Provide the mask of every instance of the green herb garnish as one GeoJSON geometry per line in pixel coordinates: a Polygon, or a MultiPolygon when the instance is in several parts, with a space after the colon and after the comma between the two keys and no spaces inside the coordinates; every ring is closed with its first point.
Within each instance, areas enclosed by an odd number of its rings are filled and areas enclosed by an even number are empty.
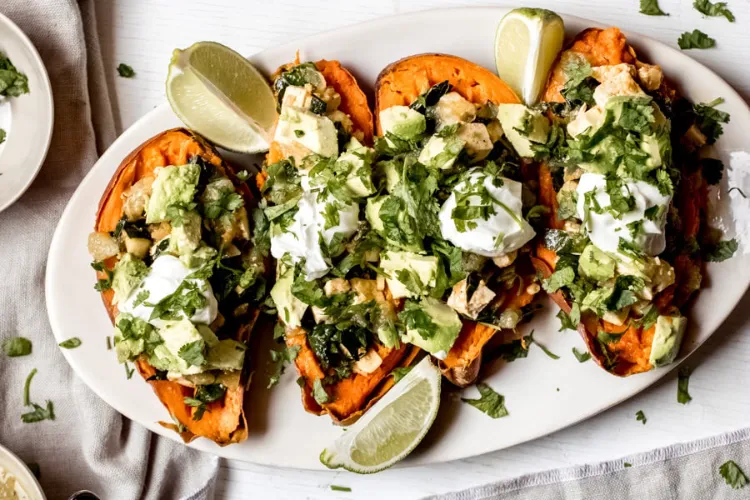
{"type": "Polygon", "coordinates": [[[647,419],[643,411],[641,410],[639,410],[636,414],[636,420],[639,421],[640,421],[645,425],[647,421],[647,419]]]}
{"type": "Polygon", "coordinates": [[[720,466],[719,470],[720,474],[724,479],[727,485],[731,486],[734,489],[740,489],[747,485],[750,481],[739,466],[734,461],[730,460],[720,466]]]}
{"type": "Polygon", "coordinates": [[[9,357],[17,357],[29,355],[32,351],[32,344],[29,339],[22,337],[11,337],[2,341],[2,351],[9,357]]]}
{"type": "Polygon", "coordinates": [[[82,343],[82,342],[78,337],[74,337],[66,340],[58,344],[61,347],[67,349],[73,349],[79,347],[82,343]]]}
{"type": "Polygon", "coordinates": [[[16,97],[29,92],[28,79],[26,75],[18,71],[7,56],[0,51],[0,96],[16,97]]]}
{"type": "Polygon", "coordinates": [[[681,404],[686,404],[693,399],[688,392],[689,378],[691,374],[690,367],[684,366],[679,369],[678,375],[678,388],[677,401],[681,404]]]}
{"type": "Polygon", "coordinates": [[[732,12],[727,7],[727,2],[719,2],[713,3],[709,0],[694,0],[693,7],[702,14],[709,17],[718,17],[723,16],[730,22],[734,22],[735,18],[732,12]]]}
{"type": "Polygon", "coordinates": [[[271,388],[279,382],[281,376],[285,371],[287,364],[294,362],[301,348],[302,347],[296,345],[289,347],[285,347],[280,350],[270,350],[271,358],[271,371],[269,377],[269,383],[267,388],[271,388]]]}
{"type": "Polygon", "coordinates": [[[658,0],[640,0],[640,13],[653,16],[668,16],[669,14],[662,11],[658,4],[658,0]]]}
{"type": "Polygon", "coordinates": [[[579,363],[582,363],[587,361],[592,358],[591,357],[591,353],[587,351],[584,352],[578,351],[578,349],[574,347],[573,346],[572,351],[579,363]]]}
{"type": "Polygon", "coordinates": [[[120,77],[127,78],[133,78],[136,74],[132,67],[126,64],[122,63],[120,63],[117,68],[118,73],[120,77]]]}
{"type": "Polygon", "coordinates": [[[695,29],[691,32],[684,32],[678,39],[678,47],[683,50],[696,49],[706,49],[714,47],[717,41],[698,29],[695,29]]]}
{"type": "Polygon", "coordinates": [[[480,394],[480,398],[474,399],[461,398],[462,401],[468,403],[489,416],[494,419],[500,418],[508,415],[509,413],[504,402],[504,396],[499,394],[486,384],[482,383],[477,383],[476,386],[480,394]]]}

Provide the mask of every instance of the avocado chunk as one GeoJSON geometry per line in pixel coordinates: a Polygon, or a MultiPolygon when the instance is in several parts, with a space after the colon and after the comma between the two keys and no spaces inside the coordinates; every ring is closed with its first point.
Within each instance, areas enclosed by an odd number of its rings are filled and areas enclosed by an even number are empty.
{"type": "Polygon", "coordinates": [[[365,197],[375,193],[375,188],[372,181],[371,149],[363,146],[353,137],[347,145],[347,151],[341,154],[337,160],[338,164],[343,165],[347,164],[352,165],[346,180],[346,186],[353,195],[359,197],[365,197]]]}
{"type": "Polygon", "coordinates": [[[393,106],[380,112],[380,122],[384,135],[389,132],[400,138],[408,140],[415,139],[426,131],[426,119],[424,115],[406,106],[393,106]]]}
{"type": "Polygon", "coordinates": [[[148,273],[148,268],[145,263],[141,260],[128,253],[123,256],[115,265],[112,281],[112,288],[114,291],[113,304],[119,303],[127,299],[131,292],[135,288],[141,283],[148,273]]]}
{"type": "Polygon", "coordinates": [[[393,298],[416,297],[424,293],[426,288],[435,286],[438,264],[438,258],[434,256],[425,256],[406,251],[385,251],[381,258],[380,266],[389,276],[386,281],[393,298]]]}
{"type": "Polygon", "coordinates": [[[532,147],[532,143],[542,144],[546,143],[549,134],[550,126],[549,120],[540,112],[536,110],[532,110],[521,104],[498,104],[498,118],[505,134],[517,152],[520,156],[531,158],[535,156],[532,147]]]}
{"type": "Polygon", "coordinates": [[[204,371],[205,358],[203,356],[206,352],[206,342],[202,334],[190,320],[186,319],[165,321],[163,325],[158,331],[164,343],[156,347],[153,354],[149,359],[149,363],[156,368],[170,372],[173,376],[195,374],[204,371]]]}
{"type": "Polygon", "coordinates": [[[201,242],[201,218],[196,211],[190,211],[183,214],[180,225],[172,224],[172,231],[169,240],[168,252],[178,255],[182,261],[187,264],[191,261],[191,257],[193,253],[199,246],[201,242]]]}
{"type": "Polygon", "coordinates": [[[280,318],[285,325],[289,328],[295,328],[301,326],[301,319],[309,306],[294,296],[291,290],[294,280],[294,266],[288,266],[277,279],[275,284],[270,293],[270,295],[275,304],[280,318]]]}
{"type": "Polygon", "coordinates": [[[425,144],[418,158],[419,162],[426,166],[438,169],[446,170],[451,168],[466,144],[464,140],[458,136],[454,136],[446,138],[438,136],[432,136],[425,144]]]}
{"type": "Polygon", "coordinates": [[[384,229],[383,223],[380,218],[379,213],[382,206],[385,202],[388,196],[380,196],[382,197],[371,198],[367,200],[365,211],[366,218],[373,230],[381,233],[384,229]]]}
{"type": "Polygon", "coordinates": [[[154,331],[153,326],[141,319],[133,316],[127,313],[120,313],[115,319],[115,332],[114,337],[115,351],[117,356],[118,362],[122,363],[137,358],[145,349],[147,340],[151,343],[158,343],[160,337],[154,331]],[[127,325],[127,336],[119,328],[124,325],[127,325]]]}
{"type": "Polygon", "coordinates": [[[603,282],[615,277],[616,260],[612,257],[592,244],[588,244],[584,249],[579,260],[579,272],[585,276],[595,281],[603,282]]]}
{"type": "Polygon", "coordinates": [[[391,160],[379,162],[382,174],[385,179],[385,188],[388,193],[392,193],[397,185],[401,181],[401,176],[398,167],[395,161],[391,160]]]}
{"type": "Polygon", "coordinates": [[[288,145],[300,144],[312,152],[327,157],[335,157],[339,154],[337,129],[331,119],[303,109],[289,106],[282,109],[275,131],[274,140],[281,144],[288,145]]]}
{"type": "Polygon", "coordinates": [[[185,206],[193,202],[200,173],[200,167],[196,164],[188,164],[181,166],[167,166],[160,169],[152,186],[152,192],[146,210],[146,222],[149,224],[161,222],[167,219],[167,207],[178,205],[185,206]]]}
{"type": "Polygon", "coordinates": [[[420,302],[408,301],[399,317],[406,325],[406,332],[402,339],[403,341],[417,346],[432,354],[439,359],[444,359],[452,347],[462,328],[462,323],[457,313],[442,301],[429,297],[424,297],[420,302]]]}
{"type": "Polygon", "coordinates": [[[678,355],[687,324],[687,318],[680,316],[660,316],[657,318],[654,337],[652,343],[649,361],[654,367],[661,367],[672,363],[678,355]]]}
{"type": "Polygon", "coordinates": [[[207,367],[211,369],[218,369],[226,371],[239,370],[243,368],[246,346],[239,342],[232,339],[221,340],[209,349],[206,359],[207,367]]]}

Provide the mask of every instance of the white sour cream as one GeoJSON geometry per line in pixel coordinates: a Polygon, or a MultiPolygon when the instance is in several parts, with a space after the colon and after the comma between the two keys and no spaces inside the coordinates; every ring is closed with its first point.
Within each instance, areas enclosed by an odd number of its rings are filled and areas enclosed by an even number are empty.
{"type": "MultiPolygon", "coordinates": [[[[164,321],[159,319],[149,320],[154,308],[153,304],[157,304],[162,299],[174,293],[180,285],[189,275],[197,270],[186,267],[179,258],[167,254],[163,254],[154,260],[148,274],[142,283],[134,289],[125,301],[117,306],[120,312],[127,313],[151,323],[158,328],[163,325],[164,321]],[[144,290],[148,292],[148,298],[142,303],[135,305],[139,294],[144,290]]],[[[206,299],[206,305],[196,311],[194,315],[188,319],[192,322],[198,324],[210,324],[216,319],[218,312],[218,304],[209,282],[204,279],[192,279],[188,281],[197,285],[206,299]]],[[[184,318],[184,312],[180,311],[179,315],[184,318]]]]}
{"type": "MultiPolygon", "coordinates": [[[[475,168],[470,178],[457,184],[454,191],[441,207],[439,218],[442,236],[456,246],[466,251],[488,257],[495,257],[518,249],[535,237],[535,231],[522,216],[522,185],[518,182],[501,177],[502,186],[494,186],[492,177],[475,168]],[[466,190],[469,182],[474,183],[480,178],[490,196],[499,203],[493,205],[495,213],[490,215],[487,220],[480,218],[472,220],[477,226],[462,232],[458,230],[452,214],[457,205],[456,191],[460,192],[466,190]]],[[[470,196],[469,205],[479,206],[481,202],[479,196],[470,196]]]]}
{"type": "Polygon", "coordinates": [[[633,196],[636,208],[624,214],[618,219],[608,211],[599,214],[589,209],[587,222],[585,218],[585,194],[594,191],[594,196],[601,208],[605,209],[611,205],[610,197],[606,192],[606,179],[602,174],[584,173],[580,179],[577,189],[577,215],[585,224],[591,242],[601,250],[613,253],[617,253],[620,237],[632,243],[647,255],[655,256],[664,251],[666,244],[665,233],[666,217],[671,196],[662,195],[656,186],[643,181],[626,181],[622,188],[624,194],[633,196]],[[642,230],[635,239],[627,225],[636,221],[642,221],[642,230]],[[646,210],[656,206],[661,207],[659,215],[655,220],[649,220],[645,215],[646,210]]]}

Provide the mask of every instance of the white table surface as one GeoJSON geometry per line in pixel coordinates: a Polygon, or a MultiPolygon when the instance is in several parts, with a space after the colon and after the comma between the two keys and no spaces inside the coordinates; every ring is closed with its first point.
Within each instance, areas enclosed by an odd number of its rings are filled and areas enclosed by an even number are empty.
{"type": "MultiPolygon", "coordinates": [[[[318,472],[276,469],[235,461],[223,461],[217,487],[217,499],[336,498],[407,499],[469,487],[539,471],[601,461],[734,430],[750,424],[750,323],[745,312],[750,308],[750,297],[746,297],[720,331],[687,362],[696,369],[689,382],[693,400],[687,405],[677,404],[675,372],[638,396],[587,421],[538,440],[471,459],[419,468],[397,468],[372,476],[359,476],[345,472],[318,472]],[[352,488],[352,493],[330,492],[331,483],[352,488]],[[635,420],[635,412],[643,409],[648,419],[646,426],[635,420]]],[[[461,5],[516,4],[512,2],[429,0],[99,0],[97,13],[105,67],[111,68],[109,83],[120,126],[126,128],[147,112],[164,101],[164,82],[171,51],[201,40],[216,40],[248,55],[274,45],[314,33],[400,12],[461,5]],[[118,78],[114,69],[121,61],[131,65],[138,74],[134,79],[118,78]]],[[[750,97],[750,3],[746,0],[728,0],[737,20],[733,25],[722,18],[706,19],[692,9],[692,0],[659,0],[669,17],[649,17],[638,13],[638,0],[534,0],[533,4],[640,32],[675,46],[681,32],[698,28],[717,39],[717,49],[691,52],[694,57],[720,74],[746,98],[750,97]]]]}

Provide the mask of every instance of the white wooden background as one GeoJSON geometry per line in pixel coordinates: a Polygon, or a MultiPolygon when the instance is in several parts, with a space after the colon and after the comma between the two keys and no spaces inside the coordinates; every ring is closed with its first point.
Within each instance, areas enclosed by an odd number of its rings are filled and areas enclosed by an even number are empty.
{"type": "MultiPolygon", "coordinates": [[[[696,368],[689,382],[693,401],[684,406],[676,403],[676,382],[674,373],[637,397],[583,423],[538,440],[476,458],[426,467],[394,469],[372,476],[361,477],[345,472],[317,472],[275,469],[233,461],[223,462],[216,491],[218,499],[332,499],[336,498],[407,499],[459,489],[539,471],[613,459],[673,443],[689,441],[750,425],[750,322],[746,321],[750,300],[747,296],[726,324],[688,363],[696,368]],[[648,419],[646,426],[635,420],[635,412],[643,409],[648,419]],[[351,487],[352,493],[331,492],[331,484],[351,487]]],[[[99,28],[106,67],[111,69],[109,82],[120,126],[124,129],[164,100],[164,82],[168,62],[174,47],[183,48],[198,40],[216,40],[248,55],[274,45],[329,29],[402,12],[460,5],[517,4],[513,2],[486,2],[439,0],[101,0],[97,3],[99,28]],[[138,77],[128,80],[117,77],[114,69],[121,61],[133,65],[138,77]]],[[[718,40],[717,49],[691,52],[693,56],[726,78],[747,100],[750,95],[750,2],[746,0],[727,0],[738,20],[732,25],[722,18],[706,19],[692,9],[692,0],[659,0],[669,17],[649,17],[638,13],[638,0],[536,0],[532,4],[618,26],[624,29],[643,33],[675,46],[680,32],[699,28],[718,40]]]]}

